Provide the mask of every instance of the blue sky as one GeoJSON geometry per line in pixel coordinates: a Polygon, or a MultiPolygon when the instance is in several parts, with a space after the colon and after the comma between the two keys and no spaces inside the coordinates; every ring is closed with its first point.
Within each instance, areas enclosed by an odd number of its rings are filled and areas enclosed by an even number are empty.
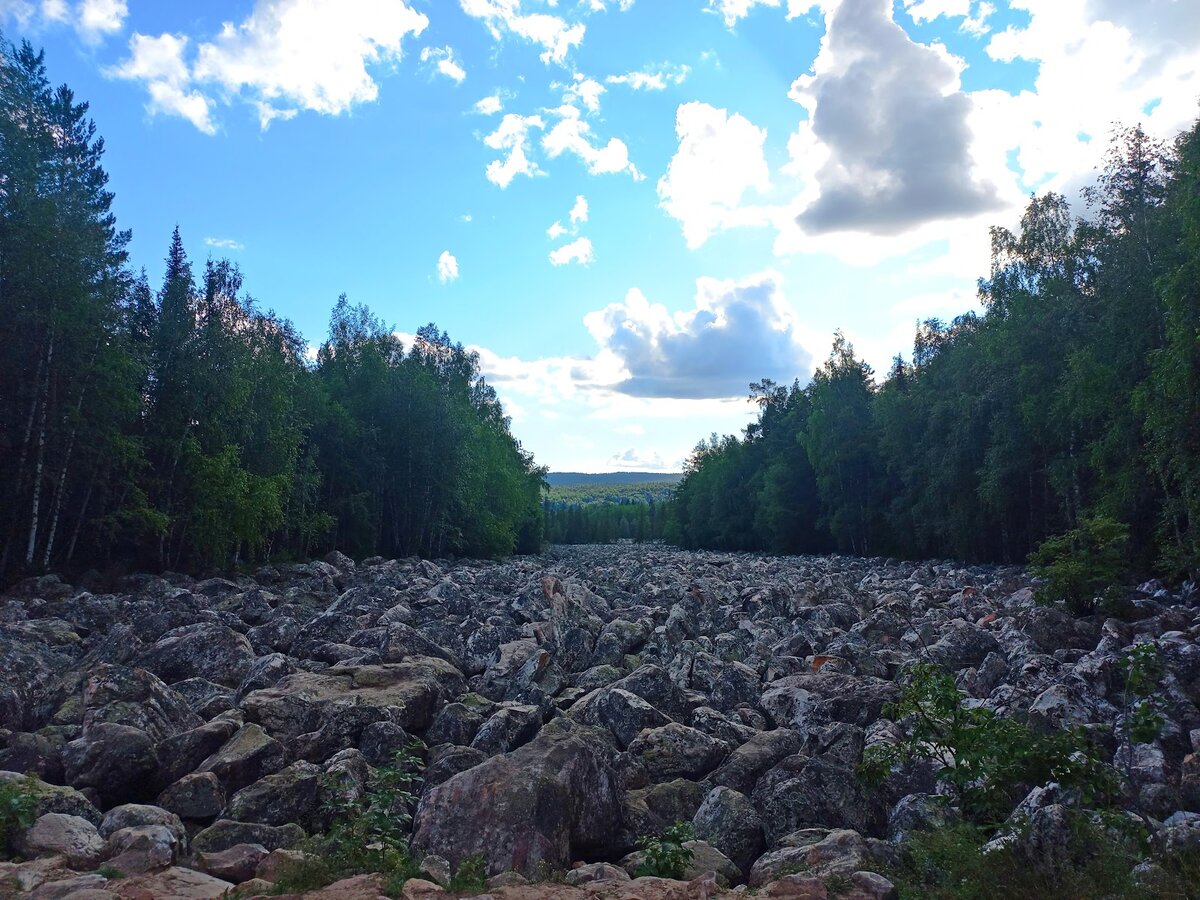
{"type": "Polygon", "coordinates": [[[596,0],[215,0],[204,4],[130,0],[0,0],[0,29],[46,48],[50,75],[88,101],[102,135],[120,224],[133,230],[132,260],[158,282],[171,229],[178,223],[192,258],[227,255],[244,269],[248,292],[319,342],[339,293],[368,305],[403,334],[431,320],[478,351],[524,445],[553,470],[676,469],[699,437],[742,429],[752,412],[744,398],[749,380],[805,381],[840,326],[877,370],[909,348],[915,321],[973,308],[976,278],[987,273],[989,224],[1014,226],[1030,190],[1059,190],[1073,199],[1094,174],[1113,122],[1136,123],[1165,139],[1194,122],[1200,90],[1200,5],[1193,0],[596,0]]]}

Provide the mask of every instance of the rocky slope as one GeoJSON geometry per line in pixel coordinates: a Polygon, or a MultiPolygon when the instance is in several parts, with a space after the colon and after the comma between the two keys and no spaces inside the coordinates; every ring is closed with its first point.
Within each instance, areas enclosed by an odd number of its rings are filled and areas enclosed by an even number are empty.
{"type": "MultiPolygon", "coordinates": [[[[46,897],[216,897],[236,883],[262,892],[303,836],[328,825],[328,790],[363,791],[369,771],[418,738],[427,763],[410,842],[426,859],[426,880],[409,884],[415,897],[467,857],[482,855],[496,896],[710,896],[719,884],[763,886],[777,896],[824,896],[823,880],[836,876],[844,897],[887,897],[893,889],[877,872],[894,858],[898,839],[946,813],[928,800],[938,789],[929,766],[910,765],[872,792],[853,774],[866,746],[899,739],[902,729],[882,716],[907,666],[920,659],[938,662],[979,702],[1047,729],[1066,724],[1118,724],[1123,649],[1152,640],[1165,667],[1160,689],[1168,724],[1154,744],[1106,747],[1138,770],[1138,803],[1179,840],[1200,837],[1200,612],[1196,595],[1145,584],[1134,597],[1135,621],[1079,619],[1036,605],[1023,570],[838,558],[775,558],[612,546],[577,548],[495,564],[372,559],[356,564],[339,553],[310,564],[261,569],[250,579],[130,576],[115,593],[93,592],[47,577],[19,584],[0,603],[0,770],[37,775],[38,819],[14,843],[27,862],[0,864],[0,890],[46,897]],[[690,883],[627,878],[638,836],[659,833],[677,819],[694,823],[690,883]],[[566,883],[534,889],[522,880],[567,870],[566,883]]],[[[337,896],[379,896],[379,883],[368,878],[340,887],[337,896]]],[[[1054,803],[1052,789],[1026,799],[1027,815],[1054,803]]]]}

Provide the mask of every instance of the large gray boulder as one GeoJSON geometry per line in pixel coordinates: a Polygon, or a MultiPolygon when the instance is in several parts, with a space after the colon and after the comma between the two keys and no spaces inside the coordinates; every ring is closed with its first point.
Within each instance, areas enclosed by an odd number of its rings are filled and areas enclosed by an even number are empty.
{"type": "Polygon", "coordinates": [[[98,793],[105,807],[122,803],[153,799],[158,778],[159,762],[151,737],[142,729],[110,723],[102,723],[89,728],[82,737],[68,743],[63,750],[65,778],[75,788],[92,788],[98,793]]]}
{"type": "Polygon", "coordinates": [[[659,782],[675,778],[684,778],[697,781],[715,769],[730,752],[727,744],[700,731],[677,723],[670,723],[661,727],[644,730],[629,746],[628,754],[639,761],[652,781],[659,782]]]}
{"type": "Polygon", "coordinates": [[[695,833],[698,838],[707,842],[722,852],[744,872],[748,872],[754,862],[762,853],[765,848],[765,831],[763,822],[753,802],[744,795],[727,787],[720,786],[712,789],[705,798],[692,820],[695,833]]]}
{"type": "Polygon", "coordinates": [[[543,863],[552,868],[567,868],[572,860],[604,854],[621,828],[623,815],[623,789],[612,762],[614,752],[602,733],[558,718],[544,727],[534,740],[513,752],[491,758],[425,792],[414,819],[413,848],[447,858],[455,866],[471,855],[482,854],[489,874],[512,870],[533,875],[543,863]]]}
{"type": "Polygon", "coordinates": [[[243,635],[226,626],[209,623],[199,623],[170,630],[137,657],[137,664],[153,672],[168,683],[196,677],[204,678],[219,684],[236,688],[242,681],[256,656],[250,641],[243,635]]]}
{"type": "Polygon", "coordinates": [[[865,788],[852,770],[826,758],[812,758],[799,754],[786,758],[764,775],[754,790],[752,798],[763,819],[768,843],[772,844],[788,833],[804,827],[819,826],[848,829],[873,836],[882,835],[885,828],[885,813],[880,798],[865,788]]]}
{"type": "Polygon", "coordinates": [[[671,719],[638,695],[617,687],[605,687],[593,691],[576,702],[567,713],[569,717],[583,724],[607,728],[613,735],[620,747],[627,748],[645,728],[655,728],[669,724],[671,719]]]}

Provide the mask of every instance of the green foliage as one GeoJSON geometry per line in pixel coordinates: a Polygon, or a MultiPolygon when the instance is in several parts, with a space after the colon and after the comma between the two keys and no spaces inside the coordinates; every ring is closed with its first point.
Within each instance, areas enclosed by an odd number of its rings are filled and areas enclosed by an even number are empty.
{"type": "Polygon", "coordinates": [[[419,868],[409,852],[408,833],[417,798],[414,786],[420,781],[422,765],[414,745],[396,753],[393,765],[373,770],[367,790],[363,796],[357,797],[341,789],[335,781],[327,778],[323,784],[325,796],[324,811],[331,823],[325,834],[310,839],[303,861],[286,869],[277,885],[281,892],[296,892],[316,889],[343,878],[362,873],[381,873],[388,885],[397,888],[406,880],[416,876],[419,868]]]}
{"type": "Polygon", "coordinates": [[[100,866],[95,872],[100,875],[109,880],[118,880],[126,877],[125,873],[111,865],[106,863],[100,866]]]}
{"type": "Polygon", "coordinates": [[[357,555],[493,556],[539,551],[543,540],[542,471],[512,436],[495,392],[481,376],[478,357],[432,325],[421,327],[408,347],[369,310],[338,301],[314,366],[308,344],[289,321],[259,307],[245,291],[239,267],[221,258],[193,268],[178,228],[172,233],[160,288],[127,268],[128,233],[117,230],[95,127],[67,87],[51,88],[41,52],[0,42],[0,295],[6,299],[0,338],[9,351],[0,357],[0,581],[46,570],[133,567],[212,570],[275,558],[303,558],[335,548],[357,555]]]}
{"type": "Polygon", "coordinates": [[[972,825],[956,825],[913,835],[904,846],[901,864],[888,873],[897,887],[901,898],[921,898],[929,900],[988,900],[999,897],[1036,897],[1048,900],[1080,900],[1090,898],[1143,897],[1129,872],[1139,859],[1137,844],[1105,832],[1079,816],[1072,818],[1071,839],[1067,846],[1056,848],[1058,859],[1051,861],[1033,855],[1022,841],[1016,841],[985,853],[981,849],[987,834],[972,825]]]}
{"type": "Polygon", "coordinates": [[[1123,729],[1131,743],[1150,743],[1159,738],[1166,720],[1161,709],[1159,697],[1160,681],[1164,672],[1164,666],[1153,643],[1145,642],[1136,645],[1118,663],[1124,675],[1124,688],[1122,692],[1122,709],[1123,729]]]}
{"type": "Polygon", "coordinates": [[[614,504],[641,503],[663,503],[670,499],[680,479],[676,477],[666,477],[660,481],[642,481],[630,483],[613,482],[549,484],[546,499],[552,508],[614,504]]]}
{"type": "Polygon", "coordinates": [[[1195,850],[1157,855],[1151,868],[1135,874],[1133,870],[1144,858],[1144,850],[1137,838],[1119,829],[1108,828],[1093,815],[1072,813],[1064,843],[1038,855],[1021,839],[982,852],[986,831],[966,823],[915,834],[904,845],[900,863],[887,872],[903,900],[997,900],[1002,897],[1035,897],[1047,900],[1139,900],[1149,897],[1195,899],[1200,871],[1200,854],[1195,850]]]}
{"type": "Polygon", "coordinates": [[[18,833],[32,825],[35,819],[39,801],[36,778],[27,774],[23,778],[0,781],[0,854],[7,857],[12,841],[18,833]]]}
{"type": "Polygon", "coordinates": [[[1086,805],[1103,801],[1116,794],[1115,773],[1095,756],[1085,733],[1080,729],[1058,730],[1048,734],[1037,733],[1024,724],[980,706],[969,705],[951,675],[933,664],[923,663],[913,668],[902,696],[884,712],[909,727],[907,736],[899,744],[877,744],[868,749],[859,768],[859,776],[869,784],[879,785],[896,765],[919,758],[938,764],[938,776],[954,787],[967,815],[982,823],[1002,822],[1025,790],[1052,780],[1079,793],[1086,805]]]}
{"type": "Polygon", "coordinates": [[[1128,527],[1101,515],[1084,520],[1078,528],[1045,540],[1030,557],[1031,567],[1034,574],[1046,580],[1046,584],[1038,592],[1038,600],[1048,605],[1061,605],[1074,614],[1089,614],[1094,611],[1101,593],[1109,588],[1116,588],[1127,572],[1128,564],[1124,553],[1129,537],[1128,527]]]}
{"type": "Polygon", "coordinates": [[[448,887],[451,892],[462,893],[479,893],[486,889],[487,876],[486,862],[482,854],[477,854],[463,859],[455,870],[448,887]]]}
{"type": "Polygon", "coordinates": [[[661,836],[643,836],[639,838],[637,844],[642,854],[642,860],[637,871],[637,877],[648,876],[677,879],[682,879],[694,855],[692,850],[682,845],[694,838],[691,823],[677,821],[665,829],[661,836]]]}

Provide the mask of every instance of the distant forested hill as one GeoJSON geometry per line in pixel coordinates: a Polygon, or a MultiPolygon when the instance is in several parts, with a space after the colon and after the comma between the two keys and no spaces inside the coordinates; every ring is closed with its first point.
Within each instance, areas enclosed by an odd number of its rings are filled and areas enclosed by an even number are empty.
{"type": "Polygon", "coordinates": [[[665,510],[683,476],[675,473],[620,472],[616,473],[550,473],[547,477],[550,487],[544,502],[547,539],[554,543],[600,543],[626,539],[638,541],[662,539],[666,518],[665,510]]]}
{"type": "Polygon", "coordinates": [[[552,486],[566,485],[601,484],[612,484],[677,483],[683,478],[682,473],[623,472],[597,473],[551,472],[546,475],[546,482],[552,486]]]}

